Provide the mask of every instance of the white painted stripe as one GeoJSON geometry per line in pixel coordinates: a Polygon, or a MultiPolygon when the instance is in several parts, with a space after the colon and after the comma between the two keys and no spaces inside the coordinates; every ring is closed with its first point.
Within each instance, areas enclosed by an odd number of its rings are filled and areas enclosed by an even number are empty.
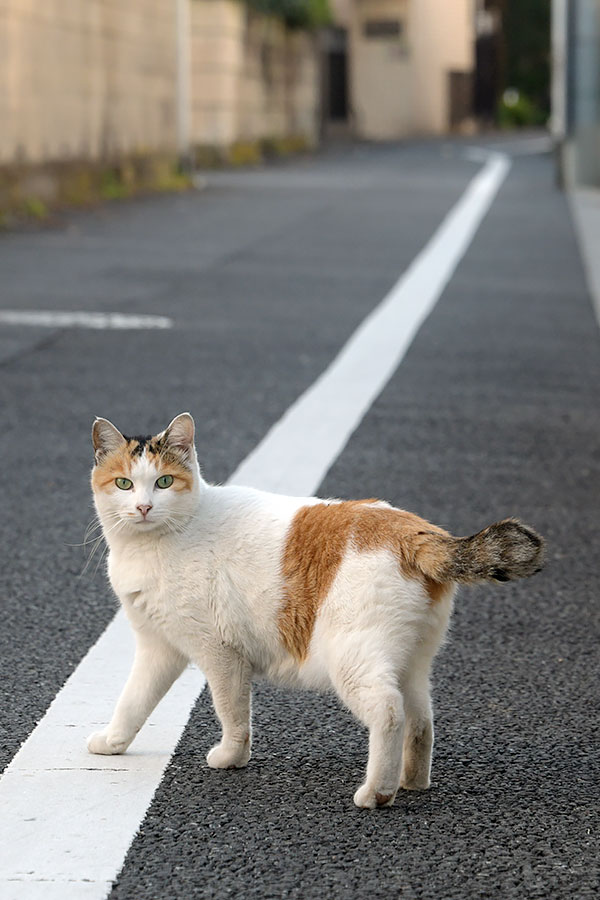
{"type": "Polygon", "coordinates": [[[470,243],[510,167],[510,161],[503,155],[493,154],[427,244],[389,293],[363,322],[330,365],[314,383],[289,409],[232,475],[230,484],[251,484],[264,490],[287,492],[291,483],[298,496],[309,495],[315,491],[364,415],[397,368],[421,325],[434,306],[470,243]]]}
{"type": "MultiPolygon", "coordinates": [[[[49,710],[12,761],[0,782],[0,896],[5,900],[100,900],[106,896],[155,792],[204,681],[198,672],[188,669],[138,735],[130,752],[120,757],[90,756],[85,750],[85,736],[110,720],[113,703],[123,687],[132,654],[132,641],[123,616],[120,612],[60,691],[49,710]]],[[[296,494],[312,494],[376,395],[385,384],[464,253],[508,169],[508,161],[495,157],[482,170],[433,238],[394,289],[363,323],[330,367],[295,404],[229,480],[296,494]]]]}
{"type": "Polygon", "coordinates": [[[130,752],[122,756],[98,756],[87,753],[86,738],[92,732],[104,727],[111,717],[114,704],[125,683],[133,654],[133,637],[124,614],[120,611],[62,688],[45,715],[5,771],[0,782],[0,896],[5,900],[32,900],[39,898],[101,898],[107,895],[186,724],[194,703],[205,682],[201,673],[191,668],[186,670],[140,732],[130,752]]]}
{"type": "Polygon", "coordinates": [[[172,327],[173,323],[171,319],[163,316],[75,311],[44,311],[0,310],[0,324],[55,328],[80,328],[117,330],[140,329],[167,329],[172,327]]]}

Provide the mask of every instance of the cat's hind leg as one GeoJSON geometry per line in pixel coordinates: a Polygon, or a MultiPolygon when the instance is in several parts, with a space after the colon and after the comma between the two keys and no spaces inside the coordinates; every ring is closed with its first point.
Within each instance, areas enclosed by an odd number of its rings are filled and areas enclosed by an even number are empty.
{"type": "Polygon", "coordinates": [[[405,721],[402,767],[399,787],[409,790],[426,790],[430,785],[431,762],[434,733],[430,681],[430,673],[433,660],[446,632],[454,594],[453,586],[449,585],[440,599],[428,605],[428,615],[420,632],[420,636],[400,673],[399,682],[404,699],[405,721]]]}
{"type": "Polygon", "coordinates": [[[110,755],[124,753],[152,711],[187,665],[188,660],[150,628],[135,629],[136,641],[135,657],[131,672],[116,706],[110,724],[102,731],[93,733],[87,740],[88,751],[95,754],[110,755]]]}
{"type": "Polygon", "coordinates": [[[223,646],[203,661],[203,666],[211,691],[214,707],[223,729],[221,742],[211,749],[207,756],[207,764],[213,768],[240,768],[247,765],[251,754],[251,665],[232,648],[223,646]]]}
{"type": "Polygon", "coordinates": [[[341,699],[356,716],[369,730],[369,753],[365,783],[355,792],[354,802],[358,807],[371,808],[392,805],[399,786],[402,749],[403,713],[403,701],[392,666],[388,668],[379,661],[376,668],[372,668],[369,660],[365,658],[362,646],[348,649],[338,663],[332,677],[336,689],[341,699]]]}
{"type": "Polygon", "coordinates": [[[405,721],[400,787],[409,790],[426,790],[430,785],[431,758],[434,734],[429,679],[430,659],[424,659],[412,667],[401,683],[404,701],[405,721]]]}

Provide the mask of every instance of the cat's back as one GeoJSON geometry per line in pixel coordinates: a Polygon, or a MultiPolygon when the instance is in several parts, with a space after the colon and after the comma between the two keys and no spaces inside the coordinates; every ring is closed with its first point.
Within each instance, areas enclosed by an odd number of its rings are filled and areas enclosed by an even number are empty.
{"type": "Polygon", "coordinates": [[[322,502],[315,498],[293,497],[270,493],[247,487],[233,485],[229,486],[209,486],[202,500],[195,531],[196,540],[201,544],[209,546],[214,554],[230,562],[238,561],[245,564],[254,560],[254,565],[271,563],[279,571],[281,567],[282,552],[289,526],[300,509],[322,502]]]}

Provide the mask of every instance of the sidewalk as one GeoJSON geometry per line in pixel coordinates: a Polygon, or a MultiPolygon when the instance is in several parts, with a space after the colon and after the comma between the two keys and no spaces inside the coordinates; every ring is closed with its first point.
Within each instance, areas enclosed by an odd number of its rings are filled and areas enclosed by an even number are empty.
{"type": "Polygon", "coordinates": [[[588,188],[579,188],[568,193],[569,202],[575,226],[576,233],[583,261],[589,290],[599,324],[600,324],[600,189],[588,188]]]}

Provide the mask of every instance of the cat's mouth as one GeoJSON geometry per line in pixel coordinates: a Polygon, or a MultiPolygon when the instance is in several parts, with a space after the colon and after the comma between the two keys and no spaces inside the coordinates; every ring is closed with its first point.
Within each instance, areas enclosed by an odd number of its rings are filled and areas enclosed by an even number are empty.
{"type": "Polygon", "coordinates": [[[156,517],[150,519],[149,516],[141,517],[128,516],[126,520],[130,526],[137,530],[152,530],[161,525],[161,519],[156,517]]]}
{"type": "Polygon", "coordinates": [[[152,526],[158,524],[158,522],[156,518],[151,519],[147,517],[132,517],[128,519],[129,523],[135,527],[145,527],[152,526]]]}

